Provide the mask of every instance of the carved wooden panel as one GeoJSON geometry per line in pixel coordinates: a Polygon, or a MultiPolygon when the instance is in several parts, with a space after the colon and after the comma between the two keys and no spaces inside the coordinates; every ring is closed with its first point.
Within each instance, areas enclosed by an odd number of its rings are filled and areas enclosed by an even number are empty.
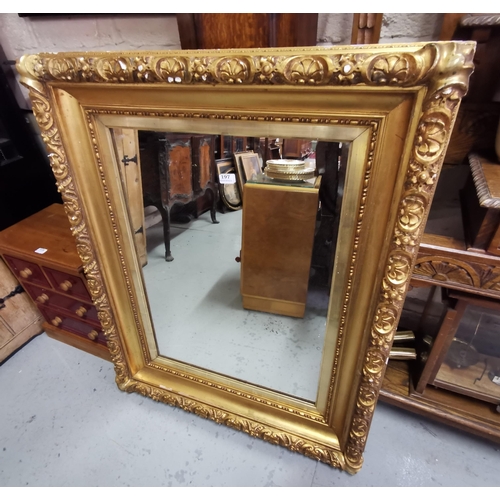
{"type": "MultiPolygon", "coordinates": [[[[413,273],[412,280],[464,291],[495,298],[500,298],[500,258],[480,253],[469,252],[464,248],[460,249],[429,244],[425,240],[427,235],[425,235],[421,245],[413,273]]],[[[438,238],[430,236],[434,239],[438,238]]]]}
{"type": "Polygon", "coordinates": [[[167,160],[168,164],[169,192],[169,199],[189,197],[192,195],[192,175],[191,150],[188,143],[173,143],[168,149],[168,156],[167,160]]]}
{"type": "Polygon", "coordinates": [[[200,188],[203,189],[205,188],[211,177],[211,147],[210,143],[205,140],[199,145],[199,153],[200,157],[199,162],[199,170],[200,168],[199,180],[200,188]]]}

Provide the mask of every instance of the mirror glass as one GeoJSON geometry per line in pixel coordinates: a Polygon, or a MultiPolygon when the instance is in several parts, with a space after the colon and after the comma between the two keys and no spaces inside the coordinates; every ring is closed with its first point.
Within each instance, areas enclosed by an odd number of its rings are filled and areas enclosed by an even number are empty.
{"type": "Polygon", "coordinates": [[[156,349],[162,356],[309,401],[316,400],[324,344],[336,245],[350,144],[299,137],[246,137],[125,129],[111,129],[117,162],[120,168],[155,333],[156,349]],[[287,160],[308,179],[284,179],[273,173],[265,176],[264,171],[268,160],[287,160]]]}

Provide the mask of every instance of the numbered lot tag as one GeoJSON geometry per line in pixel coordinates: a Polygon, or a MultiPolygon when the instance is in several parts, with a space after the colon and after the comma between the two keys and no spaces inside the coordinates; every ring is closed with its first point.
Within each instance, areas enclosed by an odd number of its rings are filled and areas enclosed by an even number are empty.
{"type": "Polygon", "coordinates": [[[228,173],[230,174],[220,174],[219,179],[220,183],[223,184],[235,184],[236,182],[236,175],[234,174],[228,173]]]}

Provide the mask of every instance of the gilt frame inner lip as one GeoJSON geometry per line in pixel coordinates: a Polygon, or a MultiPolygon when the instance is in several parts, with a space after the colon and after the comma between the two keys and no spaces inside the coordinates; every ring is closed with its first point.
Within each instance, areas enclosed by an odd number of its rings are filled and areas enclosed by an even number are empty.
{"type": "Polygon", "coordinates": [[[441,42],[433,43],[346,47],[127,53],[71,53],[24,56],[17,65],[23,83],[29,88],[34,110],[64,202],[115,365],[118,386],[172,404],[352,472],[361,468],[363,451],[398,318],[446,148],[461,97],[466,93],[475,44],[467,42],[441,42]],[[358,262],[349,269],[349,278],[342,283],[346,293],[367,310],[350,319],[341,345],[328,345],[330,361],[339,360],[336,384],[318,404],[323,418],[278,394],[271,405],[225,386],[226,398],[221,398],[212,380],[204,385],[185,372],[170,378],[148,362],[134,324],[145,317],[145,305],[131,305],[126,295],[139,274],[122,191],[111,175],[114,161],[103,146],[109,116],[121,114],[120,127],[127,127],[136,111],[170,118],[184,114],[184,120],[223,119],[223,114],[211,116],[221,105],[202,105],[208,94],[231,100],[233,114],[256,112],[235,103],[235,95],[245,96],[245,88],[260,99],[255,122],[271,126],[277,109],[264,109],[270,93],[281,94],[283,120],[321,129],[333,111],[320,105],[332,106],[327,97],[340,96],[338,117],[343,114],[369,128],[367,116],[380,119],[376,139],[363,151],[372,176],[370,183],[381,191],[386,176],[391,196],[376,203],[366,184],[366,176],[358,182],[366,207],[351,233],[358,262]],[[179,98],[170,114],[162,112],[161,96],[179,98]],[[370,265],[366,242],[374,242],[374,256],[383,262],[370,265]],[[392,96],[394,101],[385,114],[376,104],[392,96]],[[306,105],[314,106],[314,119],[308,119],[306,105]],[[115,93],[115,103],[106,103],[108,90],[115,93]],[[356,109],[356,95],[365,99],[360,109],[356,109]],[[181,102],[192,99],[186,113],[181,102]],[[377,215],[385,228],[373,224],[377,215]],[[134,93],[143,100],[139,106],[133,98],[134,93]],[[364,290],[361,277],[370,284],[364,290]],[[387,172],[380,164],[387,159],[387,172]],[[362,231],[363,223],[373,229],[362,231]],[[387,146],[382,159],[381,145],[387,146]]]}

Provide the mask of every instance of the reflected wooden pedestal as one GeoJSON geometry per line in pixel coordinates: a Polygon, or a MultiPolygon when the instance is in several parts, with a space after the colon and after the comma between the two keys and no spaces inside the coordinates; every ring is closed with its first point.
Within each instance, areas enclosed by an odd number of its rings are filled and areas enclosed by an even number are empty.
{"type": "Polygon", "coordinates": [[[241,291],[244,308],[254,310],[303,318],[305,311],[316,220],[318,208],[320,177],[313,187],[304,187],[246,183],[244,189],[241,266],[241,291]]]}

